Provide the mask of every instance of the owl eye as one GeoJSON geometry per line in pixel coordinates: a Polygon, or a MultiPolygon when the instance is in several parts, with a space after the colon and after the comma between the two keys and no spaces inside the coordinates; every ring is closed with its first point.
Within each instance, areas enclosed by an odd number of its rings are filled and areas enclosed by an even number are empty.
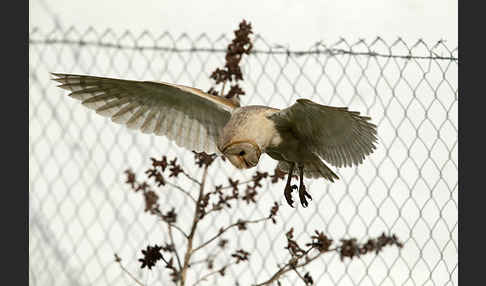
{"type": "Polygon", "coordinates": [[[239,155],[242,156],[246,155],[245,154],[245,151],[241,150],[243,151],[240,151],[239,155]]]}

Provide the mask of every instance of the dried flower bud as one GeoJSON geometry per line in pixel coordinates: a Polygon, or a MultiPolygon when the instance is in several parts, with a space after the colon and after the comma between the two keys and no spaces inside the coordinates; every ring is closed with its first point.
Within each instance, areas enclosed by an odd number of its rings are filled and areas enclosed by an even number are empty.
{"type": "Polygon", "coordinates": [[[223,249],[225,248],[228,242],[228,240],[226,239],[222,239],[218,242],[218,246],[223,249]]]}
{"type": "Polygon", "coordinates": [[[183,169],[179,166],[181,165],[174,165],[174,166],[170,168],[170,172],[171,172],[169,176],[170,177],[178,177],[179,174],[183,172],[183,169]]]}
{"type": "Polygon", "coordinates": [[[254,183],[254,188],[263,186],[260,184],[261,180],[268,177],[268,173],[266,172],[261,173],[263,172],[255,171],[257,172],[253,175],[252,179],[254,183]]]}
{"type": "Polygon", "coordinates": [[[167,157],[165,156],[163,156],[161,160],[158,160],[154,158],[151,158],[152,162],[152,165],[155,170],[158,166],[159,167],[163,170],[161,171],[164,172],[168,165],[167,157]]]}
{"type": "Polygon", "coordinates": [[[231,178],[228,178],[229,183],[233,189],[234,192],[237,192],[238,190],[238,186],[239,180],[235,180],[234,182],[231,178]]]}
{"type": "Polygon", "coordinates": [[[286,176],[286,173],[283,171],[277,168],[274,169],[274,174],[270,176],[272,178],[271,182],[273,183],[277,183],[280,180],[284,180],[286,176]]]}
{"type": "Polygon", "coordinates": [[[210,166],[216,158],[218,156],[215,154],[208,154],[204,152],[198,152],[192,151],[195,155],[196,165],[198,165],[200,167],[206,166],[210,166]]]}
{"type": "Polygon", "coordinates": [[[302,255],[304,252],[298,244],[293,238],[293,230],[294,232],[293,226],[286,234],[287,242],[287,246],[284,248],[287,249],[289,251],[292,256],[292,257],[300,255],[302,255]]]}
{"type": "Polygon", "coordinates": [[[127,176],[126,183],[131,185],[132,189],[134,189],[135,188],[136,176],[134,172],[132,170],[128,169],[124,172],[127,176]]]}
{"type": "Polygon", "coordinates": [[[155,182],[156,182],[158,187],[159,187],[166,184],[166,183],[163,176],[161,172],[159,172],[154,166],[153,168],[146,170],[145,173],[148,174],[148,178],[149,178],[153,177],[155,182]]]}
{"type": "Polygon", "coordinates": [[[238,219],[237,224],[238,229],[241,231],[247,230],[247,227],[246,222],[240,219],[238,219]]]}
{"type": "Polygon", "coordinates": [[[158,209],[159,205],[157,204],[159,196],[153,191],[148,191],[143,193],[145,201],[145,207],[144,211],[147,212],[152,212],[156,209],[158,209]]]}
{"type": "Polygon", "coordinates": [[[222,267],[219,271],[219,273],[221,276],[225,276],[225,274],[226,266],[222,267]]]}
{"type": "Polygon", "coordinates": [[[160,254],[161,247],[155,245],[152,247],[147,245],[147,249],[141,251],[144,256],[144,257],[138,260],[142,263],[141,268],[143,268],[146,266],[150,269],[155,265],[157,261],[163,258],[161,252],[160,254]]]}
{"type": "Polygon", "coordinates": [[[305,272],[304,279],[304,283],[307,285],[313,285],[314,283],[313,279],[309,272],[307,272],[306,274],[305,272]]]}
{"type": "Polygon", "coordinates": [[[239,249],[241,250],[238,250],[230,256],[237,258],[236,259],[236,264],[243,261],[248,261],[248,259],[249,253],[243,250],[243,249],[239,249]]]}
{"type": "Polygon", "coordinates": [[[134,190],[134,192],[142,191],[143,192],[148,191],[149,185],[145,182],[140,183],[142,184],[138,184],[138,185],[134,190]]]}
{"type": "Polygon", "coordinates": [[[274,204],[271,209],[270,212],[269,218],[271,219],[274,224],[276,224],[276,220],[275,217],[279,209],[279,206],[277,202],[274,202],[274,204]]]}
{"type": "Polygon", "coordinates": [[[162,214],[161,217],[164,221],[170,224],[175,223],[177,220],[177,215],[174,208],[173,208],[165,214],[162,214]]]}
{"type": "Polygon", "coordinates": [[[209,94],[217,96],[220,94],[212,87],[206,92],[209,94]]]}
{"type": "Polygon", "coordinates": [[[232,85],[229,91],[225,97],[228,98],[232,98],[236,96],[244,95],[245,93],[239,86],[237,83],[236,85],[232,85]]]}
{"type": "Polygon", "coordinates": [[[209,270],[213,269],[214,267],[214,259],[210,258],[208,258],[207,262],[207,266],[209,270]]]}
{"type": "Polygon", "coordinates": [[[227,80],[228,78],[229,80],[229,72],[226,70],[221,69],[217,68],[210,76],[210,78],[215,80],[216,84],[218,84],[227,80]]]}
{"type": "Polygon", "coordinates": [[[351,238],[353,239],[341,239],[340,255],[340,259],[343,260],[345,256],[346,257],[352,258],[359,255],[360,254],[359,247],[357,243],[355,238],[351,238]]]}
{"type": "Polygon", "coordinates": [[[248,204],[252,203],[250,202],[256,203],[256,202],[255,198],[258,193],[254,188],[255,187],[247,186],[247,189],[245,190],[245,194],[246,195],[242,196],[242,200],[243,200],[248,204]]]}

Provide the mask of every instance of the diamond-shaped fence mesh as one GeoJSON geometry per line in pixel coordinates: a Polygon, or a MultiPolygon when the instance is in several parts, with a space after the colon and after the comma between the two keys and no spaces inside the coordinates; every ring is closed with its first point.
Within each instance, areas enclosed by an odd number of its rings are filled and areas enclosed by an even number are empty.
{"type": "MultiPolygon", "coordinates": [[[[358,167],[335,169],[341,179],[334,183],[321,180],[306,180],[308,187],[314,199],[308,208],[289,208],[285,202],[282,183],[263,185],[256,205],[239,204],[207,220],[196,233],[196,240],[203,241],[225,224],[240,218],[256,218],[267,215],[274,200],[282,205],[275,224],[250,225],[247,231],[229,233],[230,249],[243,248],[251,253],[250,263],[231,266],[224,277],[216,276],[201,285],[248,285],[268,279],[277,269],[277,264],[287,260],[285,232],[292,226],[297,239],[303,242],[316,228],[334,239],[355,237],[361,240],[377,236],[383,232],[396,234],[404,244],[403,249],[387,248],[378,255],[372,254],[341,262],[338,254],[330,253],[307,267],[317,285],[458,285],[458,79],[458,50],[441,41],[431,44],[421,41],[408,43],[400,39],[389,43],[380,38],[350,42],[343,39],[329,45],[319,42],[308,50],[296,51],[270,44],[260,37],[254,36],[254,52],[244,58],[242,65],[245,80],[240,84],[246,92],[241,104],[262,104],[284,109],[301,96],[326,105],[345,106],[369,116],[378,127],[378,149],[358,167]]],[[[69,97],[50,80],[49,72],[77,73],[131,79],[157,80],[193,86],[206,90],[211,86],[210,72],[224,64],[225,49],[230,40],[226,35],[213,40],[204,34],[194,39],[184,34],[176,37],[167,32],[156,36],[149,33],[134,35],[129,32],[119,35],[110,30],[99,32],[93,29],[81,32],[74,29],[52,31],[47,34],[35,28],[30,33],[29,62],[29,250],[30,258],[29,273],[31,285],[134,285],[114,261],[114,252],[121,256],[127,269],[147,285],[168,285],[171,277],[162,267],[151,271],[139,270],[140,250],[148,244],[160,243],[167,238],[166,231],[156,219],[143,211],[144,204],[141,198],[128,190],[123,171],[130,167],[141,177],[150,163],[149,157],[177,156],[185,169],[197,177],[202,173],[193,165],[193,154],[160,137],[133,132],[91,112],[69,97]]],[[[209,185],[224,182],[228,177],[249,178],[254,170],[238,171],[228,163],[218,160],[210,170],[209,185]]],[[[182,225],[191,219],[187,198],[161,190],[164,208],[176,207],[182,225]]],[[[291,271],[281,281],[284,286],[304,283],[291,271]]],[[[273,172],[275,162],[263,156],[258,170],[273,172]]],[[[203,267],[194,269],[190,281],[196,281],[205,272],[203,267]]],[[[209,246],[202,255],[216,252],[217,246],[209,246]]],[[[230,252],[219,255],[222,264],[230,252]]]]}

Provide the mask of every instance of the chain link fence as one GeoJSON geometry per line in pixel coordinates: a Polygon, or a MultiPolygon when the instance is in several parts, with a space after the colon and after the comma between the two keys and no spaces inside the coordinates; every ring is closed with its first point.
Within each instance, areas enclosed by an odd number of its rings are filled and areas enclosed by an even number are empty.
{"type": "MultiPolygon", "coordinates": [[[[246,92],[241,104],[262,104],[284,109],[301,96],[326,105],[345,106],[369,116],[378,127],[379,147],[361,166],[336,170],[340,180],[332,184],[323,180],[307,180],[308,188],[314,199],[308,208],[292,209],[285,204],[282,185],[265,184],[254,206],[238,205],[211,218],[195,238],[201,242],[226,222],[265,216],[275,200],[282,205],[277,224],[253,225],[245,232],[235,232],[229,244],[233,249],[243,248],[251,252],[250,263],[231,267],[225,276],[206,281],[203,285],[248,285],[266,280],[277,270],[277,264],[287,260],[285,232],[292,226],[298,242],[318,228],[334,239],[353,237],[362,240],[386,232],[395,233],[405,245],[401,250],[388,248],[378,255],[369,255],[350,261],[341,262],[337,254],[329,254],[305,268],[314,276],[315,285],[458,285],[458,116],[458,50],[441,41],[431,44],[421,41],[408,43],[401,39],[389,43],[380,38],[350,42],[342,39],[332,44],[317,43],[305,51],[295,51],[283,46],[274,45],[257,35],[254,39],[254,51],[243,60],[242,67],[245,80],[240,84],[246,92]]],[[[119,35],[110,30],[99,32],[92,28],[82,32],[73,28],[47,32],[31,29],[29,40],[29,277],[31,285],[134,285],[114,261],[114,252],[122,257],[126,267],[146,285],[168,285],[171,277],[161,267],[151,271],[141,271],[137,259],[145,245],[164,242],[167,235],[155,218],[143,212],[144,204],[140,197],[128,191],[122,171],[131,168],[141,177],[150,163],[149,157],[177,156],[185,169],[197,176],[199,171],[193,167],[193,155],[162,137],[135,133],[87,110],[71,99],[50,80],[49,72],[77,73],[131,79],[159,80],[193,86],[206,90],[211,86],[210,72],[224,64],[224,53],[230,38],[224,35],[214,40],[204,34],[199,37],[126,33],[119,35]]],[[[239,172],[228,163],[218,160],[210,170],[209,184],[227,181],[227,177],[250,178],[254,170],[239,172]]],[[[182,226],[192,218],[184,212],[185,200],[166,192],[161,192],[165,207],[176,206],[182,226]]],[[[272,172],[276,163],[263,155],[259,170],[272,172]]],[[[288,274],[281,281],[283,285],[303,284],[296,275],[288,274]]],[[[202,274],[202,270],[196,270],[192,278],[195,282],[202,274]]],[[[215,252],[216,247],[207,249],[206,253],[215,252]]]]}

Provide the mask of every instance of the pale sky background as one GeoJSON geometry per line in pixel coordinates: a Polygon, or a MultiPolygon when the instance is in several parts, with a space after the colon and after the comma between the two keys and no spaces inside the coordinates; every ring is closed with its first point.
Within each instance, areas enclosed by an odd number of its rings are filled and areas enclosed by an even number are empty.
{"type": "Polygon", "coordinates": [[[158,34],[168,30],[175,35],[185,32],[193,36],[206,33],[213,37],[232,31],[243,17],[252,23],[255,31],[260,34],[271,43],[286,45],[293,49],[308,48],[318,40],[335,41],[342,37],[352,41],[360,38],[374,39],[377,35],[392,41],[400,36],[408,42],[422,38],[428,41],[447,40],[448,46],[455,47],[458,41],[458,2],[454,0],[369,0],[365,1],[341,0],[310,0],[302,1],[280,0],[253,0],[239,1],[217,0],[206,1],[192,0],[180,0],[176,1],[156,0],[125,1],[115,0],[86,0],[82,1],[64,0],[29,0],[29,24],[31,28],[37,26],[45,30],[51,29],[55,24],[54,18],[63,29],[72,26],[84,31],[90,25],[100,31],[110,27],[118,33],[127,30],[137,33],[146,30],[158,34]]]}
{"type": "MultiPolygon", "coordinates": [[[[345,69],[353,82],[343,80],[335,92],[325,76],[321,81],[323,62],[332,80],[340,75],[340,57],[327,61],[324,56],[318,60],[292,59],[283,71],[292,84],[279,74],[279,64],[286,60],[282,57],[264,64],[266,76],[258,80],[261,69],[258,57],[252,57],[243,68],[248,74],[248,87],[258,84],[243,100],[244,104],[261,104],[272,95],[270,105],[281,108],[300,95],[331,105],[345,104],[329,100],[337,90],[353,110],[365,111],[379,126],[380,148],[358,168],[333,168],[343,180],[332,184],[316,180],[305,181],[315,200],[308,209],[293,209],[281,203],[280,224],[254,227],[245,233],[240,233],[231,248],[239,247],[255,250],[251,266],[231,269],[227,279],[257,277],[260,282],[285,256],[283,231],[295,226],[299,242],[317,227],[336,239],[349,234],[361,239],[389,230],[410,239],[400,254],[396,249],[385,250],[379,257],[369,256],[351,263],[341,263],[335,255],[326,259],[324,275],[321,262],[307,268],[322,285],[425,285],[431,281],[436,285],[457,285],[457,115],[457,63],[444,61],[413,61],[399,60],[383,67],[386,59],[372,60],[366,70],[369,81],[383,77],[390,81],[391,87],[383,81],[373,86],[366,80],[359,80],[361,61],[352,61],[345,69]],[[397,129],[389,123],[399,122],[405,115],[409,120],[397,129]],[[406,115],[398,101],[411,103],[406,115]],[[392,162],[406,162],[395,166],[388,160],[376,167],[384,156],[392,162]],[[414,90],[403,81],[394,86],[395,80],[404,77],[414,90]],[[377,121],[385,113],[384,104],[390,120],[377,121]],[[374,108],[364,108],[378,98],[374,108]],[[427,112],[419,103],[432,106],[427,112]],[[426,72],[428,81],[419,83],[426,72]],[[421,126],[417,134],[412,124],[421,126]],[[397,132],[402,141],[393,139],[397,132]],[[397,179],[397,168],[403,181],[397,179]],[[414,140],[418,134],[423,142],[414,140]],[[300,72],[308,76],[298,78],[300,72]],[[422,167],[420,173],[414,163],[422,167]],[[427,116],[428,122],[420,123],[427,116]]],[[[142,212],[143,202],[127,191],[120,176],[127,165],[141,174],[147,166],[147,158],[160,156],[161,149],[171,158],[176,155],[188,166],[192,166],[193,155],[163,138],[132,132],[83,108],[50,81],[48,71],[104,74],[105,70],[114,73],[112,66],[125,66],[128,59],[133,56],[134,66],[124,77],[139,80],[135,67],[144,70],[148,57],[152,69],[166,81],[176,80],[163,70],[164,54],[157,51],[153,58],[150,53],[127,53],[94,47],[89,48],[55,45],[30,45],[29,107],[30,123],[29,138],[30,246],[30,285],[134,285],[113,262],[114,251],[123,257],[127,267],[147,285],[163,285],[168,278],[166,271],[138,271],[137,257],[141,246],[166,240],[166,233],[152,217],[142,212]],[[96,59],[95,70],[90,70],[92,59],[96,59]]],[[[72,26],[82,33],[92,26],[98,33],[110,28],[119,36],[127,30],[137,35],[146,30],[156,36],[168,31],[174,38],[186,32],[192,40],[204,32],[213,40],[225,33],[230,38],[242,18],[252,22],[253,30],[271,45],[282,45],[292,50],[307,49],[320,40],[330,45],[343,37],[351,43],[361,38],[370,42],[379,36],[390,44],[400,36],[411,46],[420,38],[431,44],[442,39],[451,50],[458,46],[458,1],[442,0],[303,0],[189,1],[141,0],[137,1],[107,0],[29,0],[29,30],[38,27],[44,36],[57,27],[66,30],[72,26]]],[[[274,200],[283,203],[283,183],[261,194],[256,212],[243,205],[207,221],[215,229],[229,217],[256,218],[267,213],[274,200]]],[[[210,176],[214,184],[226,174],[241,180],[252,175],[254,170],[241,172],[218,161],[210,176]]],[[[188,69],[178,83],[191,85],[191,75],[198,73],[201,62],[195,60],[193,69],[188,69]]],[[[264,157],[258,169],[272,171],[276,162],[264,157]]],[[[175,56],[170,69],[176,74],[184,62],[175,56]]],[[[206,77],[197,77],[198,88],[207,89],[206,77]]],[[[177,206],[187,204],[182,199],[171,195],[170,201],[177,206]]],[[[290,274],[284,286],[296,283],[295,276],[290,274]]],[[[188,214],[180,213],[180,221],[191,220],[188,214]]],[[[201,240],[210,232],[200,231],[197,238],[201,240]]],[[[212,68],[217,55],[213,55],[207,68],[212,68]]]]}

